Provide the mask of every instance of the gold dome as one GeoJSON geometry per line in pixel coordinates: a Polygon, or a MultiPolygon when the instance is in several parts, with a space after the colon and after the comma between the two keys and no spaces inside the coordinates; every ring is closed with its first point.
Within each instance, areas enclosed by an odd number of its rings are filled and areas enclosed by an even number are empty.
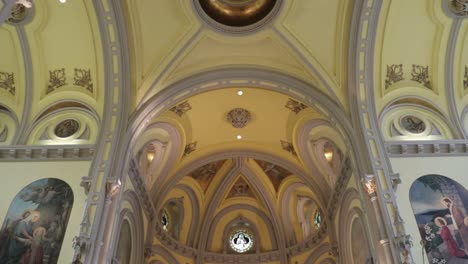
{"type": "Polygon", "coordinates": [[[257,23],[266,17],[273,9],[278,1],[276,0],[198,0],[200,5],[203,10],[210,18],[223,25],[234,27],[245,27],[257,23]]]}

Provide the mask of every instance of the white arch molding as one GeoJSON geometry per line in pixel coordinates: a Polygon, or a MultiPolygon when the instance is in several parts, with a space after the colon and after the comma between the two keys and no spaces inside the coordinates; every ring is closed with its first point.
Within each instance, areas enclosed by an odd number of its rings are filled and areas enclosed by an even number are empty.
{"type": "MultiPolygon", "coordinates": [[[[333,101],[313,86],[302,81],[284,74],[263,69],[242,69],[237,67],[235,68],[218,70],[202,73],[180,81],[168,87],[143,104],[131,117],[129,128],[122,142],[122,149],[133,150],[138,138],[145,130],[152,119],[162,113],[170,107],[194,95],[211,90],[233,87],[252,87],[265,89],[281,93],[305,103],[321,114],[345,133],[345,137],[350,143],[353,154],[359,153],[361,157],[367,155],[364,147],[359,144],[360,140],[350,140],[356,135],[349,121],[347,114],[333,101]],[[244,80],[245,82],[241,84],[232,81],[244,80]]],[[[205,157],[203,163],[224,158],[236,156],[248,156],[271,161],[288,169],[297,175],[304,175],[286,161],[276,158],[272,159],[269,154],[238,150],[228,150],[229,153],[219,153],[215,156],[205,157]]],[[[351,160],[358,172],[354,175],[363,175],[366,168],[370,167],[365,158],[351,160]]],[[[118,164],[128,164],[134,151],[122,152],[117,161],[118,164]]],[[[318,194],[318,202],[323,202],[329,197],[318,194]]],[[[309,187],[318,185],[311,183],[311,179],[306,179],[309,187]]],[[[149,232],[154,232],[154,228],[149,228],[149,232]]]]}

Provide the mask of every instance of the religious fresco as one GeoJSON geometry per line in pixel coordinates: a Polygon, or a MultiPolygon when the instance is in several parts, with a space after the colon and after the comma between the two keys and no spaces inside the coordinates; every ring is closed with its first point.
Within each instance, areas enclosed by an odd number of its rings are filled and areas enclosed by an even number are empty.
{"type": "Polygon", "coordinates": [[[410,200],[421,237],[421,242],[424,246],[429,263],[450,264],[468,263],[468,191],[461,185],[448,177],[436,175],[427,175],[417,179],[412,185],[410,191],[410,200]]]}
{"type": "Polygon", "coordinates": [[[57,263],[67,225],[73,204],[73,193],[69,185],[62,180],[50,178],[35,181],[24,188],[17,194],[11,203],[0,230],[0,263],[5,264],[21,264],[25,263],[44,264],[53,264],[57,263]]]}

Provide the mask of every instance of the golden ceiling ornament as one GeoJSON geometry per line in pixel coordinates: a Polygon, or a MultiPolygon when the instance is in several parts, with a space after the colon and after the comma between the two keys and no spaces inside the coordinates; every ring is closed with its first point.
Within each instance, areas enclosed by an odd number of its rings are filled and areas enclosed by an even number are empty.
{"type": "Polygon", "coordinates": [[[243,108],[234,108],[227,113],[227,119],[231,124],[233,127],[238,128],[242,128],[246,126],[252,119],[252,116],[248,110],[243,108]]]}
{"type": "Polygon", "coordinates": [[[282,1],[283,0],[194,0],[195,9],[203,20],[217,29],[228,32],[237,33],[255,30],[262,26],[266,23],[277,13],[282,1]]]}

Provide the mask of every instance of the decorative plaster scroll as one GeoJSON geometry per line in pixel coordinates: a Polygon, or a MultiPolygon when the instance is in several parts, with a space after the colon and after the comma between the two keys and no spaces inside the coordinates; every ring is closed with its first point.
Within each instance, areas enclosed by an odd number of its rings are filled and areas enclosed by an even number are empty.
{"type": "Polygon", "coordinates": [[[388,142],[385,145],[388,155],[392,157],[427,156],[468,156],[468,140],[455,140],[449,141],[445,140],[443,141],[410,141],[388,142]]]}
{"type": "Polygon", "coordinates": [[[169,109],[171,111],[175,113],[180,117],[185,113],[192,109],[191,105],[187,102],[189,101],[185,101],[169,109]]]}
{"type": "Polygon", "coordinates": [[[65,85],[67,85],[66,81],[66,77],[65,70],[63,67],[62,69],[52,70],[54,71],[49,71],[49,82],[46,93],[47,94],[65,85]]]}
{"type": "Polygon", "coordinates": [[[404,80],[403,73],[403,65],[401,64],[394,64],[390,65],[387,65],[387,71],[385,83],[385,88],[387,89],[392,85],[400,81],[404,80]]]}
{"type": "Polygon", "coordinates": [[[93,91],[93,84],[92,82],[90,69],[87,70],[83,69],[79,69],[75,68],[74,81],[74,85],[80,86],[84,88],[92,93],[93,91]]]}
{"type": "Polygon", "coordinates": [[[13,95],[15,95],[15,90],[14,73],[2,72],[0,72],[0,88],[2,88],[13,95]]]}
{"type": "Polygon", "coordinates": [[[304,104],[290,98],[289,99],[286,104],[285,107],[289,109],[293,112],[297,114],[303,110],[303,109],[307,108],[307,105],[304,104]]]}
{"type": "Polygon", "coordinates": [[[89,145],[73,146],[67,145],[65,146],[38,146],[16,147],[0,147],[0,161],[19,161],[42,160],[90,160],[93,158],[95,150],[95,145],[89,145]]]}
{"type": "Polygon", "coordinates": [[[413,64],[412,67],[412,71],[411,76],[412,76],[411,80],[415,81],[419,83],[420,83],[427,88],[432,89],[432,85],[430,80],[429,79],[429,70],[428,66],[425,67],[421,65],[417,65],[413,64]]]}
{"type": "Polygon", "coordinates": [[[296,156],[297,156],[297,154],[292,143],[286,141],[280,140],[281,145],[283,150],[285,150],[296,156]]]}
{"type": "Polygon", "coordinates": [[[463,86],[465,90],[468,89],[468,66],[465,66],[465,71],[464,75],[463,86]]]}
{"type": "Polygon", "coordinates": [[[190,143],[185,146],[184,152],[184,156],[185,156],[196,150],[197,144],[196,140],[195,142],[190,143]]]}

